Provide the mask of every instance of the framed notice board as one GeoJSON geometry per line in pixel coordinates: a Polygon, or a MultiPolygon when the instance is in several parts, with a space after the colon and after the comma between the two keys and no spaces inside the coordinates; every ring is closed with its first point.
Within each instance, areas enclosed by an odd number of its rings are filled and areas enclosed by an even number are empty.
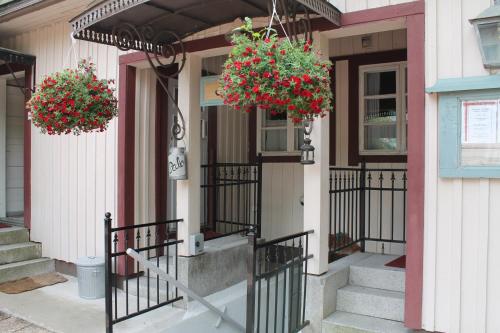
{"type": "Polygon", "coordinates": [[[443,80],[426,91],[439,93],[438,111],[439,127],[439,176],[444,177],[481,178],[500,178],[500,76],[494,75],[476,79],[475,83],[471,78],[463,79],[453,79],[443,80]],[[458,88],[456,80],[464,85],[458,88]],[[454,84],[449,87],[450,81],[454,84]],[[442,81],[447,81],[444,85],[442,81]]]}

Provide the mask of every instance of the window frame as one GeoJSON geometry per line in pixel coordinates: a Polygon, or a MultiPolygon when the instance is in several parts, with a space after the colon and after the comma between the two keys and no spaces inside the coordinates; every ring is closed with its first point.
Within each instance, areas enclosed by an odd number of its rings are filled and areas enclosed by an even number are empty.
{"type": "Polygon", "coordinates": [[[389,155],[402,156],[407,156],[407,112],[406,99],[408,94],[406,77],[407,67],[407,61],[396,61],[398,62],[380,63],[374,64],[360,65],[358,69],[358,82],[359,86],[358,103],[358,143],[359,141],[358,154],[361,156],[385,156],[389,155]],[[377,124],[367,125],[364,120],[365,112],[365,101],[371,99],[377,100],[384,98],[396,98],[396,133],[397,147],[395,150],[381,149],[365,149],[365,126],[377,126],[377,124]],[[386,72],[389,71],[396,71],[396,92],[392,94],[374,95],[367,97],[365,94],[365,74],[369,73],[386,72]]]}
{"type": "MultiPolygon", "coordinates": [[[[256,152],[261,153],[263,157],[270,156],[300,156],[301,153],[300,149],[294,150],[295,140],[295,129],[301,127],[294,124],[292,120],[287,116],[286,123],[286,141],[287,151],[268,151],[262,150],[262,142],[263,132],[269,130],[273,130],[272,127],[266,127],[268,128],[262,126],[263,118],[263,113],[266,112],[265,110],[258,108],[256,110],[257,114],[256,121],[257,125],[256,128],[256,152]]],[[[274,130],[285,129],[282,127],[276,127],[274,130]]]]}

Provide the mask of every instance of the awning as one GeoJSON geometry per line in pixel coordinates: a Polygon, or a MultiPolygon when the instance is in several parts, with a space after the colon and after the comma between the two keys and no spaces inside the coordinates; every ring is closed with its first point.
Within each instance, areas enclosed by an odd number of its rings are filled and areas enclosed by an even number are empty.
{"type": "Polygon", "coordinates": [[[0,47],[0,64],[6,63],[11,64],[33,65],[34,64],[36,59],[35,56],[24,54],[17,51],[5,48],[0,47]]]}
{"type": "MultiPolygon", "coordinates": [[[[121,24],[126,23],[138,28],[149,26],[152,32],[165,31],[173,32],[181,39],[200,31],[223,24],[233,22],[236,18],[255,17],[267,17],[270,13],[270,0],[126,0],[106,0],[89,9],[70,21],[73,29],[73,34],[75,38],[114,46],[118,32],[114,29],[121,24]]],[[[340,11],[326,0],[287,0],[289,6],[303,5],[309,12],[324,17],[335,25],[340,27],[340,11]]],[[[125,47],[129,49],[143,50],[137,37],[129,35],[125,47]]],[[[162,42],[175,42],[177,38],[166,34],[162,42]]],[[[278,0],[279,4],[284,0],[278,0]]]]}

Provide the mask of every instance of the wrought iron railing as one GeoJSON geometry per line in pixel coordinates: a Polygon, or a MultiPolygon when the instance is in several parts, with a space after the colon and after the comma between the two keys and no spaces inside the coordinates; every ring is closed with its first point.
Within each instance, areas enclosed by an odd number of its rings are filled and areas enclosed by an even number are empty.
{"type": "Polygon", "coordinates": [[[313,257],[308,252],[308,237],[313,231],[299,233],[266,242],[257,241],[257,237],[253,230],[248,234],[249,246],[247,261],[248,269],[247,292],[247,321],[246,325],[247,333],[261,332],[265,333],[276,332],[298,332],[310,323],[305,317],[305,307],[307,287],[307,271],[308,260],[313,257]]]}
{"type": "Polygon", "coordinates": [[[206,239],[211,239],[243,232],[246,232],[250,226],[255,226],[260,230],[261,219],[262,193],[262,158],[260,154],[255,163],[219,163],[202,165],[201,206],[201,227],[206,239]]]}
{"type": "Polygon", "coordinates": [[[131,248],[145,256],[158,267],[162,267],[169,274],[177,280],[178,276],[178,245],[184,241],[177,239],[177,225],[184,220],[181,219],[121,227],[112,227],[111,213],[107,213],[105,220],[105,287],[106,333],[111,333],[115,324],[172,303],[181,300],[177,288],[171,285],[167,280],[163,279],[157,274],[152,274],[149,269],[145,269],[137,262],[127,256],[126,249],[131,248]]]}
{"type": "Polygon", "coordinates": [[[364,251],[367,241],[395,243],[406,243],[406,215],[407,169],[377,168],[366,168],[364,163],[357,167],[330,167],[330,236],[329,240],[330,262],[350,252],[354,252],[358,250],[364,251]]]}

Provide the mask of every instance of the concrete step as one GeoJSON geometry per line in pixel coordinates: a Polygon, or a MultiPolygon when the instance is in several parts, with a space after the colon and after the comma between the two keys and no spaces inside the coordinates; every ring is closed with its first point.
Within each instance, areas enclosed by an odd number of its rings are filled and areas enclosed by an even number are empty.
{"type": "Polygon", "coordinates": [[[383,319],[345,312],[337,311],[322,321],[322,333],[411,333],[413,330],[406,328],[402,322],[383,319]]]}
{"type": "Polygon", "coordinates": [[[40,258],[36,259],[29,260],[1,265],[0,266],[0,283],[15,280],[26,277],[36,275],[52,272],[55,270],[55,263],[53,259],[45,258],[40,258]]]}
{"type": "Polygon", "coordinates": [[[384,266],[387,263],[398,258],[398,256],[388,255],[373,255],[350,266],[349,284],[354,285],[372,288],[396,291],[401,292],[405,292],[405,269],[384,266]]]}
{"type": "Polygon", "coordinates": [[[40,243],[28,242],[20,243],[4,245],[0,245],[0,265],[11,263],[40,258],[42,251],[42,247],[40,243]]]}
{"type": "Polygon", "coordinates": [[[11,244],[28,242],[29,240],[29,234],[27,229],[19,227],[10,227],[6,228],[0,228],[0,245],[4,245],[11,244]]]}
{"type": "Polygon", "coordinates": [[[337,310],[347,312],[390,320],[400,321],[404,321],[404,293],[400,292],[349,285],[348,285],[337,291],[337,310]]]}

